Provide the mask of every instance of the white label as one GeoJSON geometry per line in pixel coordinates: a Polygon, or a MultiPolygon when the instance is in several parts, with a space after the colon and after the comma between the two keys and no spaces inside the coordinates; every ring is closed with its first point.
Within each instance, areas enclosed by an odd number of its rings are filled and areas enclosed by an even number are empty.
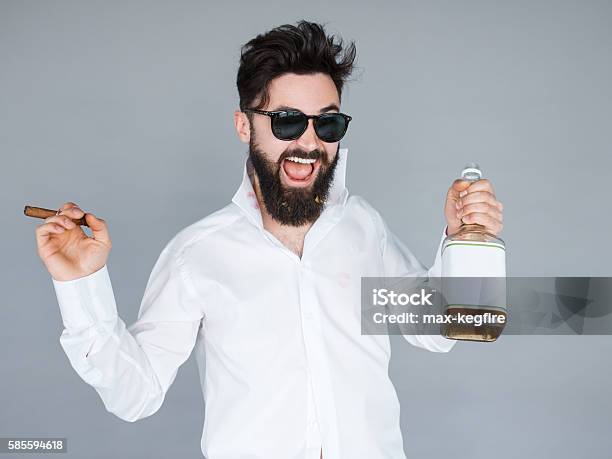
{"type": "Polygon", "coordinates": [[[503,245],[491,242],[461,241],[446,241],[442,249],[442,277],[505,277],[506,273],[505,260],[505,249],[503,245]]]}
{"type": "Polygon", "coordinates": [[[468,308],[488,308],[506,310],[505,264],[505,248],[501,244],[489,242],[463,241],[446,241],[442,249],[442,289],[446,305],[456,305],[468,308]],[[455,282],[451,277],[469,277],[474,279],[469,281],[464,279],[459,279],[455,282]]]}

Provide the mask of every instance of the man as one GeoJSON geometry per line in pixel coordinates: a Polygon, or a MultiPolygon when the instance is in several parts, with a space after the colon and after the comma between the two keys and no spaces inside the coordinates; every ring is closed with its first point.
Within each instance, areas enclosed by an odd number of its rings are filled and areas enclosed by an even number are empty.
{"type": "MultiPolygon", "coordinates": [[[[206,409],[200,448],[207,459],[371,458],[404,458],[397,397],[388,375],[390,348],[388,336],[369,336],[360,334],[360,276],[406,276],[428,274],[423,266],[389,229],[380,216],[362,197],[349,196],[344,184],[348,152],[339,146],[351,119],[340,112],[342,87],[353,67],[356,48],[328,36],[320,25],[303,21],[296,26],[284,25],[256,37],[243,47],[237,81],[241,108],[233,114],[237,134],[249,147],[241,184],[229,205],[183,229],[166,245],[149,276],[137,321],[128,328],[118,315],[106,262],[112,244],[105,221],[69,202],[37,229],[38,252],[53,278],[64,326],[60,342],[76,372],[98,392],[107,410],[132,423],[158,411],[179,367],[195,348],[206,409]],[[93,233],[90,238],[70,220],[84,216],[93,233]]],[[[448,234],[457,231],[462,222],[479,223],[496,235],[502,230],[501,206],[487,180],[471,183],[456,181],[448,190],[444,209],[448,234]]],[[[448,352],[455,342],[439,336],[405,336],[410,343],[435,352],[448,352]]],[[[429,274],[439,269],[440,248],[429,274]]]]}

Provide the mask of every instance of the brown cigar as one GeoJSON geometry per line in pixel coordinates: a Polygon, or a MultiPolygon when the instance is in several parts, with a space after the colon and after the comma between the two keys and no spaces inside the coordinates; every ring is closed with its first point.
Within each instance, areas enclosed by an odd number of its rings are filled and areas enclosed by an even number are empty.
{"type": "MultiPolygon", "coordinates": [[[[45,219],[49,217],[57,215],[57,211],[55,210],[38,207],[30,206],[25,205],[24,210],[24,214],[27,216],[36,218],[45,219]]],[[[85,215],[79,219],[71,219],[74,223],[81,226],[85,226],[89,227],[85,219],[85,215]]]]}

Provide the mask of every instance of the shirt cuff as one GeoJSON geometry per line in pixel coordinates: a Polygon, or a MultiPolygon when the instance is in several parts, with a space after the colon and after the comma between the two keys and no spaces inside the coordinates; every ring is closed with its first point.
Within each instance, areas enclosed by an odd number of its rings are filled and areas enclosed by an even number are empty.
{"type": "Polygon", "coordinates": [[[113,320],[117,317],[117,309],[110,279],[106,265],[90,275],[68,281],[59,281],[53,278],[52,279],[57,298],[64,327],[68,329],[89,327],[99,322],[113,320]]]}
{"type": "Polygon", "coordinates": [[[433,265],[429,268],[428,272],[428,276],[436,278],[441,276],[441,254],[442,248],[444,241],[447,236],[447,231],[448,227],[445,226],[437,248],[435,258],[434,256],[434,261],[433,265]]]}

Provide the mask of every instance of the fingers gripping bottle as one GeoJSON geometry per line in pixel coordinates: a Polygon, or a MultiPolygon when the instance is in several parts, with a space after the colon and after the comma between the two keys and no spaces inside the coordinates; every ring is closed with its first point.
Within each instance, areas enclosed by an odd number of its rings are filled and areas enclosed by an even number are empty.
{"type": "MultiPolygon", "coordinates": [[[[453,320],[442,325],[442,335],[450,339],[491,342],[497,339],[503,330],[507,319],[506,290],[505,278],[506,274],[505,251],[505,242],[489,232],[481,224],[467,224],[463,223],[455,234],[448,235],[442,243],[442,290],[444,301],[445,314],[451,316],[453,320]]],[[[462,171],[461,178],[470,182],[474,182],[482,178],[482,172],[477,164],[469,163],[462,171]]]]}

